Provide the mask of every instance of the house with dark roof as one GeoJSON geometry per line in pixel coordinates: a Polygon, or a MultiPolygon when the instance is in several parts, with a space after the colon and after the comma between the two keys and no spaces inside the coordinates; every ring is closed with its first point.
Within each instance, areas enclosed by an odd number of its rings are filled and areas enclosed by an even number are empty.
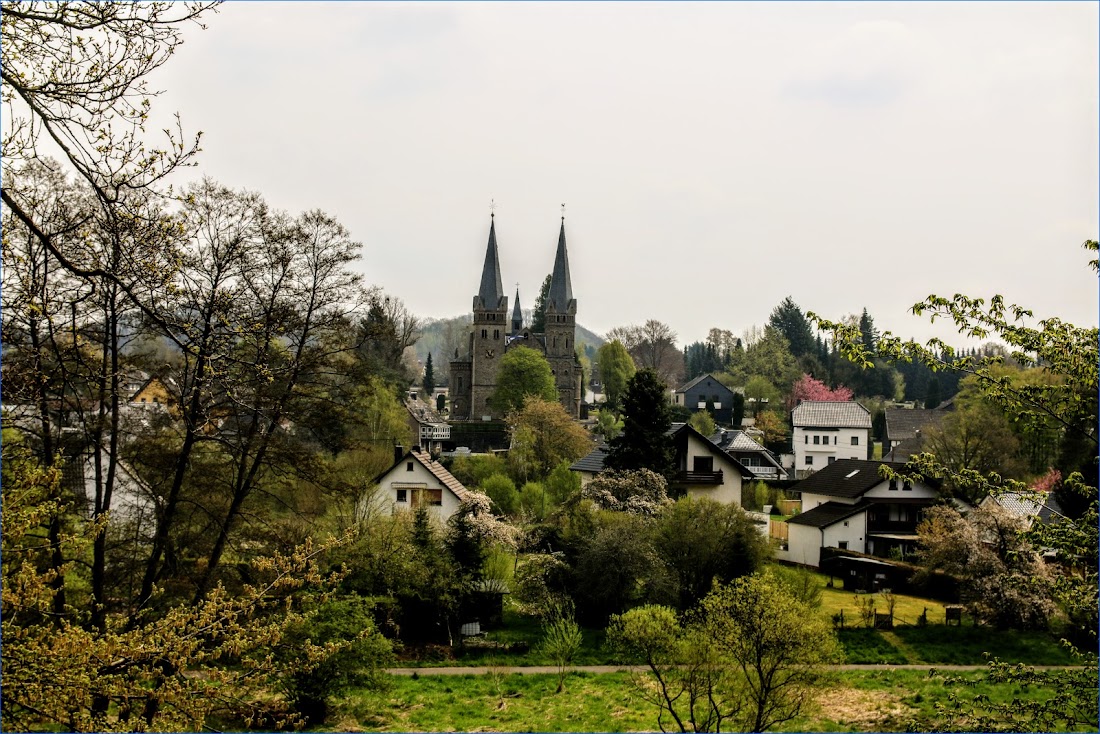
{"type": "Polygon", "coordinates": [[[360,503],[360,516],[380,511],[395,514],[400,511],[413,511],[425,506],[435,518],[444,521],[451,517],[473,493],[439,463],[419,447],[406,451],[396,445],[394,465],[374,479],[372,488],[360,503]]]}
{"type": "Polygon", "coordinates": [[[734,391],[722,384],[713,374],[708,373],[699,376],[674,391],[672,395],[672,400],[675,405],[686,407],[693,412],[709,411],[716,422],[729,425],[732,420],[732,411],[734,396],[734,391]]]}
{"type": "Polygon", "coordinates": [[[937,409],[920,409],[888,408],[884,411],[885,419],[882,456],[884,460],[906,462],[913,455],[923,451],[922,433],[929,428],[938,428],[949,411],[937,409]]]}
{"type": "Polygon", "coordinates": [[[872,455],[871,432],[872,424],[870,412],[863,406],[853,401],[814,401],[806,400],[799,403],[792,412],[792,441],[795,458],[795,468],[799,477],[803,477],[841,459],[869,459],[872,455]]]}
{"type": "Polygon", "coordinates": [[[745,431],[723,429],[711,436],[710,440],[735,459],[752,473],[755,478],[767,480],[784,480],[789,476],[774,454],[757,441],[745,431]]]}
{"type": "Polygon", "coordinates": [[[839,458],[797,484],[792,489],[801,493],[803,512],[788,519],[788,546],[776,553],[778,559],[819,568],[822,548],[836,548],[884,558],[904,557],[915,551],[917,538],[916,528],[925,510],[939,499],[939,484],[933,481],[909,482],[883,478],[879,468],[884,465],[896,470],[902,469],[904,464],[839,458]]]}
{"type": "MultiPolygon", "coordinates": [[[[742,505],[742,483],[753,478],[751,471],[687,423],[674,423],[666,434],[673,443],[677,472],[670,483],[669,490],[671,495],[684,494],[694,497],[709,497],[720,503],[742,505]]],[[[604,462],[608,453],[608,446],[602,444],[572,465],[570,469],[581,474],[582,484],[586,484],[606,469],[604,462]]]]}

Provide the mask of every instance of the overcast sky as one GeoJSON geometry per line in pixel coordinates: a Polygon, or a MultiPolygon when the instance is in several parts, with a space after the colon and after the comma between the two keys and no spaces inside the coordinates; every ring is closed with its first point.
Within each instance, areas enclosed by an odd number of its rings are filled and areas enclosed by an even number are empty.
{"type": "Polygon", "coordinates": [[[495,201],[502,276],[510,298],[517,282],[527,308],[552,265],[563,202],[578,322],[598,332],[652,318],[669,323],[684,343],[703,339],[711,326],[739,332],[764,321],[784,296],[831,319],[868,308],[879,328],[922,339],[951,334],[906,312],[927,294],[993,295],[1087,326],[1097,324],[1097,281],[1079,244],[1098,230],[1098,3],[655,3],[357,3],[229,2],[188,40],[153,82],[165,91],[157,110],[180,112],[186,129],[205,131],[198,171],[232,187],[258,190],[272,205],[295,212],[317,207],[337,216],[363,244],[362,273],[423,317],[451,317],[467,311],[478,287],[488,232],[490,199],[495,201]]]}

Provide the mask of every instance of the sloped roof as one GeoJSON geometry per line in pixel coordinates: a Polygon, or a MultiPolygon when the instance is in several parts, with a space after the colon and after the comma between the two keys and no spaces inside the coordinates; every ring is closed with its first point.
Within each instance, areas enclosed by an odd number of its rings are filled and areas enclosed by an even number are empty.
{"type": "Polygon", "coordinates": [[[548,295],[546,307],[548,311],[555,311],[559,313],[565,313],[569,310],[570,304],[573,300],[573,295],[569,268],[563,216],[556,252],[551,284],[548,295]]]}
{"type": "Polygon", "coordinates": [[[408,451],[388,469],[375,478],[374,483],[379,483],[396,467],[410,459],[416,460],[457,497],[461,501],[466,501],[473,493],[437,461],[432,460],[424,451],[408,451]]]}
{"type": "Polygon", "coordinates": [[[674,423],[666,434],[678,440],[682,435],[685,439],[688,435],[693,434],[712,450],[711,454],[717,456],[735,469],[745,478],[750,478],[754,476],[750,470],[729,454],[708,437],[702,434],[688,423],[674,423]]]}
{"type": "Polygon", "coordinates": [[[989,496],[988,501],[992,501],[1017,517],[1033,517],[1045,524],[1051,522],[1052,518],[1056,520],[1064,516],[1063,510],[1052,493],[1029,493],[1005,492],[989,496]]]}
{"type": "Polygon", "coordinates": [[[570,467],[571,471],[585,472],[597,474],[605,470],[604,464],[609,450],[607,444],[601,444],[588,454],[575,462],[570,467]]]}
{"type": "Polygon", "coordinates": [[[872,424],[870,412],[863,406],[853,401],[836,402],[826,401],[807,401],[801,402],[792,412],[792,422],[797,427],[840,428],[871,428],[872,424]]]}
{"type": "Polygon", "coordinates": [[[786,522],[790,524],[804,525],[821,528],[827,527],[866,510],[872,503],[865,500],[852,505],[830,501],[811,509],[789,518],[786,522]]]}
{"type": "Polygon", "coordinates": [[[722,430],[711,436],[710,440],[724,450],[728,452],[736,451],[747,452],[767,452],[767,449],[744,431],[740,430],[722,430]]]}
{"type": "Polygon", "coordinates": [[[792,489],[805,493],[847,498],[857,498],[884,481],[879,472],[879,466],[886,465],[897,471],[904,469],[904,463],[874,461],[851,459],[839,459],[814,473],[795,485],[792,489]]]}
{"type": "Polygon", "coordinates": [[[716,383],[716,385],[732,395],[733,391],[723,384],[711,373],[705,373],[697,377],[675,390],[678,393],[684,393],[696,386],[705,379],[709,379],[716,383]]]}
{"type": "MultiPolygon", "coordinates": [[[[491,226],[478,296],[481,308],[494,310],[502,307],[506,298],[503,291],[495,231],[495,219],[491,219],[491,226]]],[[[479,306],[475,302],[475,309],[479,306]]]]}
{"type": "Polygon", "coordinates": [[[916,436],[917,431],[929,426],[940,426],[946,411],[931,409],[905,409],[889,408],[885,410],[886,433],[891,441],[902,441],[916,436]]]}

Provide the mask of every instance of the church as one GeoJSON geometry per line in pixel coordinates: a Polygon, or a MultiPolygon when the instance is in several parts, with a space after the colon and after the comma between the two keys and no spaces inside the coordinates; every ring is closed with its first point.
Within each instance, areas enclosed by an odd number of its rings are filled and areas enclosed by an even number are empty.
{"type": "Polygon", "coordinates": [[[468,339],[468,352],[462,357],[456,349],[455,358],[450,364],[451,419],[457,421],[497,420],[505,416],[491,405],[500,361],[509,348],[525,346],[541,352],[549,363],[555,380],[560,402],[571,416],[579,418],[582,398],[582,369],[575,352],[576,346],[575,334],[577,302],[572,293],[563,215],[545,311],[545,328],[541,334],[524,327],[518,289],[510,321],[508,317],[508,298],[503,292],[494,219],[492,214],[488,242],[478,294],[473,299],[473,320],[468,339]]]}

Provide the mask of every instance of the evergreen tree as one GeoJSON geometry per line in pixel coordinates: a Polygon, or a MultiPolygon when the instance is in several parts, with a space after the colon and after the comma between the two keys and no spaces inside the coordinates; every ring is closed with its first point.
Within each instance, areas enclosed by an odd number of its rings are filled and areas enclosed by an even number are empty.
{"type": "Polygon", "coordinates": [[[927,395],[925,401],[924,408],[934,408],[941,402],[939,381],[937,377],[933,376],[928,383],[927,395]]]}
{"type": "Polygon", "coordinates": [[[813,334],[808,319],[789,295],[772,312],[769,319],[769,325],[779,331],[788,341],[791,354],[797,358],[813,352],[815,344],[813,334]]]}
{"type": "Polygon", "coordinates": [[[732,403],[732,410],[731,421],[733,429],[740,429],[744,417],[745,401],[744,396],[738,392],[734,392],[732,403]]]}
{"type": "Polygon", "coordinates": [[[873,352],[878,339],[878,333],[874,326],[873,318],[869,314],[866,308],[864,308],[859,321],[859,327],[862,337],[862,342],[865,349],[870,352],[873,352]]]}
{"type": "Polygon", "coordinates": [[[426,395],[429,396],[434,392],[435,386],[433,359],[432,355],[429,351],[426,362],[422,385],[426,395]]]}
{"type": "Polygon", "coordinates": [[[671,424],[670,410],[666,386],[655,371],[643,368],[631,379],[624,398],[623,417],[624,426],[621,434],[610,442],[610,450],[604,465],[613,470],[630,470],[649,469],[668,478],[674,474],[675,468],[672,444],[667,434],[671,424]]]}
{"type": "Polygon", "coordinates": [[[549,292],[552,281],[552,275],[547,275],[543,282],[539,293],[534,304],[531,327],[530,328],[532,333],[545,333],[545,309],[549,296],[549,292]]]}

